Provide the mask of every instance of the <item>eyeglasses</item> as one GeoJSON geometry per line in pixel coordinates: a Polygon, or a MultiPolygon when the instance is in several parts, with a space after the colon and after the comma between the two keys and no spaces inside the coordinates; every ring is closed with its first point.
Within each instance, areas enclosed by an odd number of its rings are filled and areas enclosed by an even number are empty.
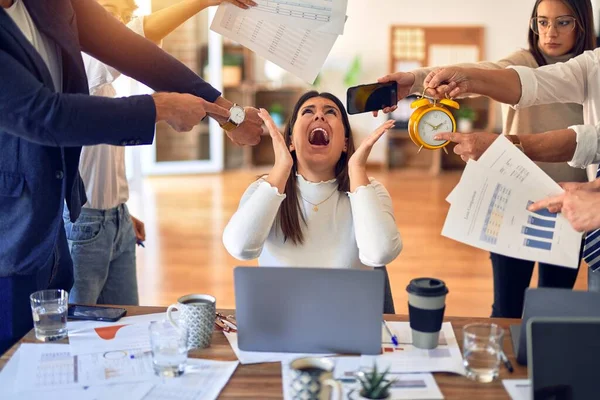
{"type": "Polygon", "coordinates": [[[549,31],[551,26],[553,26],[558,34],[567,34],[573,31],[577,23],[577,18],[570,16],[564,16],[556,18],[553,23],[550,18],[542,17],[535,17],[531,19],[530,23],[530,27],[533,32],[538,35],[545,34],[549,31]]]}

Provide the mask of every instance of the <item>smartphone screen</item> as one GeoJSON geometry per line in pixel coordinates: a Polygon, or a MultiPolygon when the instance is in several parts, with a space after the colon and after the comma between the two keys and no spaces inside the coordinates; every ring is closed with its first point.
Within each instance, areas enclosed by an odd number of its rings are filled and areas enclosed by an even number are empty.
{"type": "Polygon", "coordinates": [[[117,321],[126,314],[126,310],[122,308],[117,308],[94,306],[73,305],[69,305],[68,310],[68,318],[75,319],[87,320],[106,321],[113,322],[117,321]]]}
{"type": "Polygon", "coordinates": [[[357,86],[348,88],[347,93],[347,110],[349,114],[356,114],[371,111],[381,110],[381,109],[395,105],[397,102],[397,82],[388,82],[386,83],[377,83],[357,86]]]}

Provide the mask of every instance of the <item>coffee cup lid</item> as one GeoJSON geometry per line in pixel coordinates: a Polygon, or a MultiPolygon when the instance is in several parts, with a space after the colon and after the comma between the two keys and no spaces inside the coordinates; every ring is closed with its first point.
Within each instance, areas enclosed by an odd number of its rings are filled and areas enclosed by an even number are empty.
{"type": "Polygon", "coordinates": [[[429,278],[425,277],[423,278],[417,278],[412,280],[409,284],[406,289],[408,293],[414,294],[419,296],[430,297],[434,297],[444,295],[448,293],[449,291],[444,282],[444,281],[434,278],[429,278]]]}

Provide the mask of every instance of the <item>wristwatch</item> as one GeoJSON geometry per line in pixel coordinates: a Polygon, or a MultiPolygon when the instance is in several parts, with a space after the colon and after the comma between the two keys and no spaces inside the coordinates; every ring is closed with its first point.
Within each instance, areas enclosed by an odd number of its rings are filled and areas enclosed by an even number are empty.
{"type": "Polygon", "coordinates": [[[245,116],[245,112],[244,108],[236,104],[234,104],[230,109],[230,115],[228,119],[225,123],[221,124],[221,126],[224,130],[229,131],[233,130],[243,123],[245,116]]]}
{"type": "Polygon", "coordinates": [[[509,139],[521,152],[525,153],[524,149],[518,136],[516,135],[505,135],[507,139],[509,139]]]}

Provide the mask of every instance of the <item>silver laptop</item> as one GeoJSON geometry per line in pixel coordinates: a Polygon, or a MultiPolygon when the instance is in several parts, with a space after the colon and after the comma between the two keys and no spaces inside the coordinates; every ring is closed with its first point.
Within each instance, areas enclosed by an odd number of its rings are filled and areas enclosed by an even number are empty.
{"type": "Polygon", "coordinates": [[[528,320],[533,317],[600,317],[600,292],[575,291],[568,289],[546,288],[528,288],[525,293],[524,307],[521,325],[514,325],[510,327],[514,353],[519,364],[523,365],[527,365],[527,340],[526,329],[528,320]]]}
{"type": "Polygon", "coordinates": [[[250,267],[235,267],[234,276],[239,349],[249,351],[309,353],[377,354],[381,354],[384,289],[384,272],[379,270],[362,270],[318,268],[250,267]]]}
{"type": "Polygon", "coordinates": [[[528,365],[529,377],[532,383],[532,400],[587,400],[600,398],[600,381],[596,373],[600,370],[600,318],[578,317],[532,317],[527,324],[527,344],[529,367],[528,365]]]}

